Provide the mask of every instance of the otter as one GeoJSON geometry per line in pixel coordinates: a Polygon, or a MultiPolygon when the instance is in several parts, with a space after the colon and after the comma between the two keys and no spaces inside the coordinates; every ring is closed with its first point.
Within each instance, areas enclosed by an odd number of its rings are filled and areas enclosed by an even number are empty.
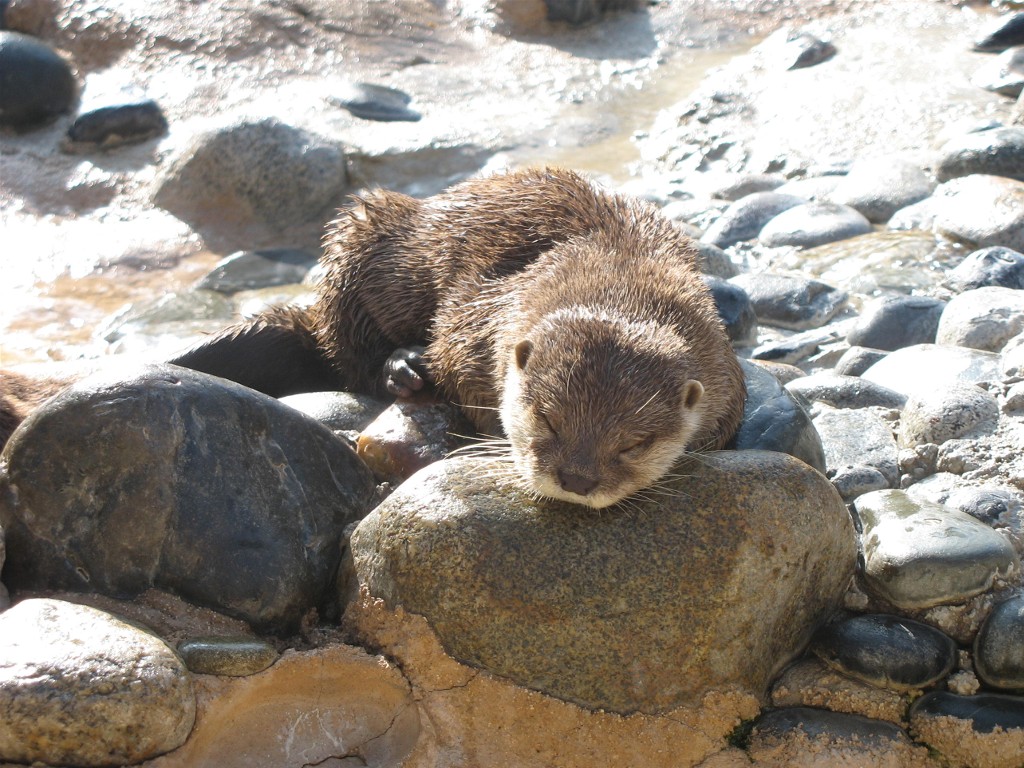
{"type": "Polygon", "coordinates": [[[603,509],[657,483],[684,453],[722,448],[737,429],[746,399],[742,371],[697,265],[697,252],[690,238],[648,203],[603,191],[572,171],[545,167],[468,180],[424,201],[391,191],[370,191],[331,224],[324,242],[323,273],[313,306],[280,308],[230,328],[170,361],[242,383],[274,396],[325,389],[406,395],[430,385],[461,408],[481,435],[500,438],[520,483],[533,494],[603,509]]]}

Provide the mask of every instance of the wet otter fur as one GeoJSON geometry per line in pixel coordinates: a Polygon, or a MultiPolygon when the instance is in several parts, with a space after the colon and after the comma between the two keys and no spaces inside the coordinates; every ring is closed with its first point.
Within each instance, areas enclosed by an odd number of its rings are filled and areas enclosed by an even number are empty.
{"type": "Polygon", "coordinates": [[[275,396],[327,388],[382,394],[417,389],[427,380],[462,409],[482,434],[508,438],[501,451],[527,489],[538,495],[603,508],[657,482],[684,452],[721,448],[739,426],[745,395],[743,375],[697,265],[696,249],[685,235],[647,203],[601,191],[573,172],[557,169],[533,169],[469,180],[425,201],[388,191],[370,192],[331,224],[327,235],[317,302],[308,309],[281,308],[229,329],[170,362],[232,379],[275,396]],[[399,352],[419,346],[425,347],[422,355],[399,352]]]}

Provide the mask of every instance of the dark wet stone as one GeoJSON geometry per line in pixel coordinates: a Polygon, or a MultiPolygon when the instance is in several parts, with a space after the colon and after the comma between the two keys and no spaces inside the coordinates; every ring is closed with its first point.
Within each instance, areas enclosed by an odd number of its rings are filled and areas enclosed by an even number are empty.
{"type": "Polygon", "coordinates": [[[911,731],[916,741],[922,742],[942,757],[943,764],[995,768],[1020,768],[1024,747],[1024,697],[985,693],[972,696],[963,696],[944,691],[937,691],[925,695],[914,703],[909,712],[911,731]]]}
{"type": "Polygon", "coordinates": [[[383,121],[417,121],[421,119],[421,114],[407,107],[412,99],[408,94],[394,88],[366,83],[359,82],[345,84],[333,100],[355,116],[366,120],[383,121]]]}
{"type": "Polygon", "coordinates": [[[76,83],[70,67],[52,48],[36,38],[14,31],[0,30],[0,125],[9,126],[19,129],[29,129],[68,111],[76,95],[76,83]]]}
{"type": "Polygon", "coordinates": [[[701,240],[723,248],[742,241],[756,239],[765,224],[784,211],[806,202],[804,198],[772,192],[759,192],[744,197],[731,204],[707,229],[701,240]]]}
{"type": "Polygon", "coordinates": [[[756,343],[757,333],[757,318],[747,292],[734,283],[714,277],[705,276],[705,282],[709,286],[719,315],[725,324],[730,340],[735,344],[743,345],[756,343]]]}
{"type": "Polygon", "coordinates": [[[634,9],[638,6],[637,0],[545,0],[548,21],[567,22],[578,25],[595,21],[605,13],[610,11],[634,9]]]}
{"type": "Polygon", "coordinates": [[[998,286],[1016,289],[1024,289],[1024,254],[1006,247],[989,247],[972,252],[947,275],[947,282],[957,290],[964,291],[987,286],[998,286]]]}
{"type": "Polygon", "coordinates": [[[224,258],[205,276],[195,283],[194,287],[229,294],[241,291],[282,285],[302,283],[305,276],[317,261],[318,256],[299,249],[276,248],[251,251],[239,251],[224,258]]]}
{"type": "Polygon", "coordinates": [[[803,330],[823,326],[846,304],[847,293],[816,280],[769,273],[746,273],[731,279],[731,282],[743,288],[749,295],[759,321],[768,325],[795,330],[803,330]]]}
{"type": "Polygon", "coordinates": [[[865,308],[846,338],[851,345],[890,351],[917,344],[933,343],[945,302],[928,296],[896,296],[879,299],[865,308]]]}
{"type": "Polygon", "coordinates": [[[273,399],[227,381],[169,365],[128,366],[86,378],[36,410],[14,434],[4,450],[4,471],[0,476],[0,517],[9,545],[4,577],[11,588],[93,591],[123,598],[156,587],[247,621],[265,631],[290,631],[310,610],[330,611],[344,528],[365,514],[375,491],[370,472],[349,447],[326,428],[273,399]]]}
{"type": "Polygon", "coordinates": [[[822,345],[841,340],[845,335],[845,323],[838,323],[821,328],[817,328],[788,336],[778,340],[767,342],[756,347],[750,354],[751,359],[761,361],[795,365],[817,353],[822,345]]]}
{"type": "Polygon", "coordinates": [[[943,678],[952,671],[957,659],[957,645],[951,638],[933,627],[898,616],[879,614],[852,616],[819,629],[812,641],[810,650],[832,668],[844,674],[875,686],[896,690],[908,690],[927,687],[943,678]]]}
{"type": "Polygon", "coordinates": [[[799,399],[783,387],[773,375],[756,364],[741,360],[747,387],[747,396],[742,424],[728,447],[737,450],[760,449],[787,453],[798,458],[823,473],[826,465],[822,443],[807,411],[799,399]]]}
{"type": "Polygon", "coordinates": [[[273,645],[264,640],[252,637],[203,637],[185,640],[178,645],[177,650],[189,671],[200,674],[231,676],[248,676],[267,669],[277,660],[279,654],[273,645]]]}
{"type": "Polygon", "coordinates": [[[510,478],[488,470],[487,460],[451,459],[433,464],[402,485],[355,528],[350,547],[359,588],[390,605],[425,617],[451,656],[557,698],[616,712],[665,712],[685,702],[699,702],[706,691],[737,690],[763,695],[780,665],[800,648],[844,593],[856,559],[853,528],[844,505],[823,476],[791,457],[764,451],[719,451],[683,465],[683,474],[662,484],[663,494],[600,511],[569,503],[535,502],[510,478]]]}
{"type": "Polygon", "coordinates": [[[80,114],[68,130],[66,149],[108,148],[141,142],[165,134],[168,128],[167,120],[160,106],[153,99],[143,99],[135,102],[98,107],[80,114]]]}
{"type": "Polygon", "coordinates": [[[783,29],[767,38],[757,49],[770,63],[783,69],[792,70],[813,66],[828,60],[836,54],[836,47],[829,41],[823,40],[808,32],[800,30],[783,29]]]}
{"type": "Polygon", "coordinates": [[[1024,44],[1024,12],[1016,12],[1001,16],[987,24],[979,31],[973,46],[974,50],[985,52],[997,52],[1015,46],[1024,44]]]}
{"type": "Polygon", "coordinates": [[[978,174],[1024,180],[1024,127],[1012,126],[967,134],[950,140],[940,150],[935,172],[940,182],[945,182],[951,179],[978,174]]]}
{"type": "Polygon", "coordinates": [[[793,246],[803,248],[811,248],[828,243],[847,239],[871,232],[873,227],[865,216],[852,207],[826,202],[812,202],[790,208],[766,223],[759,233],[758,240],[767,247],[793,246]]]}
{"type": "Polygon", "coordinates": [[[942,505],[916,500],[899,490],[884,490],[860,496],[855,503],[861,524],[864,559],[864,581],[867,588],[900,609],[914,609],[962,602],[989,589],[997,578],[1005,578],[1020,567],[1020,562],[1009,540],[971,516],[942,505]]]}
{"type": "Polygon", "coordinates": [[[859,161],[852,166],[848,175],[841,180],[827,197],[833,203],[849,206],[857,210],[872,222],[886,222],[898,210],[929,197],[935,186],[935,182],[928,178],[922,170],[914,164],[897,158],[882,158],[859,161]]]}
{"type": "Polygon", "coordinates": [[[834,366],[833,371],[836,375],[853,376],[859,376],[876,363],[886,356],[888,351],[854,345],[846,350],[834,366]]]}
{"type": "Polygon", "coordinates": [[[995,61],[986,64],[976,72],[972,79],[974,85],[999,94],[1016,98],[1024,88],[1024,47],[1016,47],[1005,50],[995,61]]]}
{"type": "Polygon", "coordinates": [[[831,372],[821,372],[792,381],[785,386],[792,392],[798,393],[810,401],[823,402],[835,408],[863,408],[875,406],[886,408],[902,408],[907,399],[905,395],[859,377],[842,375],[831,372]]]}
{"type": "Polygon", "coordinates": [[[324,391],[298,394],[280,398],[280,402],[302,412],[333,430],[342,431],[361,431],[371,424],[390,404],[365,395],[347,392],[324,391]]]}
{"type": "Polygon", "coordinates": [[[786,707],[764,713],[755,720],[751,736],[751,751],[756,752],[766,742],[786,739],[795,732],[800,731],[813,741],[823,738],[830,742],[850,741],[865,745],[886,748],[894,742],[908,742],[907,737],[899,727],[892,723],[867,718],[859,715],[847,714],[807,707],[786,707]]]}
{"type": "Polygon", "coordinates": [[[983,623],[974,642],[975,669],[984,683],[995,688],[1006,689],[1024,689],[1024,595],[1017,595],[996,605],[983,623]]]}
{"type": "Polygon", "coordinates": [[[974,731],[989,733],[999,728],[1006,729],[1024,729],[1024,697],[995,694],[983,694],[971,696],[962,696],[944,691],[937,691],[925,695],[914,704],[910,713],[912,719],[924,717],[951,717],[969,722],[974,731]]]}
{"type": "Polygon", "coordinates": [[[1009,523],[1009,517],[1018,515],[1021,508],[1021,503],[1017,496],[1010,491],[997,488],[977,487],[969,487],[953,491],[944,502],[945,505],[970,515],[989,525],[994,525],[1001,522],[1005,524],[1009,523]]]}

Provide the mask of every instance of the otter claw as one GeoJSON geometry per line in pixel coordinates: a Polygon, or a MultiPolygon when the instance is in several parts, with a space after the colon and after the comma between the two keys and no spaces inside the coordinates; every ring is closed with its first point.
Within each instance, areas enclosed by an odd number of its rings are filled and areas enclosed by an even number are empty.
{"type": "Polygon", "coordinates": [[[405,348],[398,348],[389,357],[385,363],[384,368],[385,387],[390,394],[400,397],[407,397],[424,388],[432,380],[424,360],[425,348],[420,346],[405,348]]]}

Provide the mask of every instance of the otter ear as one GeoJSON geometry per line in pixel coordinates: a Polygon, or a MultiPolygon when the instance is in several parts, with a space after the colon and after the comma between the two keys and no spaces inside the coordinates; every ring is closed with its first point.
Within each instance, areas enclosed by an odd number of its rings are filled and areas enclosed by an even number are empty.
{"type": "Polygon", "coordinates": [[[687,380],[682,388],[682,399],[684,408],[691,410],[699,403],[704,393],[704,387],[698,380],[687,380]]]}
{"type": "Polygon", "coordinates": [[[531,354],[533,349],[533,343],[524,339],[515,345],[514,350],[514,356],[517,368],[521,370],[524,369],[531,354]]]}

